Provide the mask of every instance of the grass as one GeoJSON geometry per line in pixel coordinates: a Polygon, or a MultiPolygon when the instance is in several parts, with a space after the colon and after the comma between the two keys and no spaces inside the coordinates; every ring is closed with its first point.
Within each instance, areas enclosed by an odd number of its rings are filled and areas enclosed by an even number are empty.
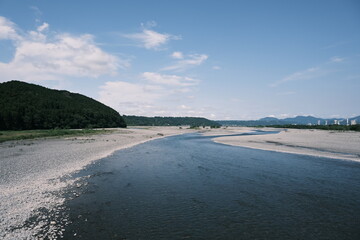
{"type": "Polygon", "coordinates": [[[111,130],[107,130],[103,129],[99,130],[91,129],[73,130],[69,129],[52,129],[50,130],[32,130],[10,131],[0,131],[0,143],[2,142],[14,140],[34,139],[37,138],[58,137],[63,136],[78,136],[91,135],[105,133],[109,133],[113,131],[111,130]]]}

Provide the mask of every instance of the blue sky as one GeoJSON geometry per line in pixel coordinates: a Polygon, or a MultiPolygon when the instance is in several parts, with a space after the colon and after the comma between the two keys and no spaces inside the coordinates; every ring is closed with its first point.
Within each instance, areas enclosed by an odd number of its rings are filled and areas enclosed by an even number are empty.
{"type": "Polygon", "coordinates": [[[298,115],[312,115],[320,117],[348,117],[360,115],[360,1],[341,0],[307,1],[213,1],[207,0],[187,1],[66,1],[22,1],[0,0],[0,82],[16,79],[49,87],[77,92],[94,98],[118,110],[121,114],[155,116],[201,116],[213,119],[255,119],[268,116],[283,118],[298,115]]]}

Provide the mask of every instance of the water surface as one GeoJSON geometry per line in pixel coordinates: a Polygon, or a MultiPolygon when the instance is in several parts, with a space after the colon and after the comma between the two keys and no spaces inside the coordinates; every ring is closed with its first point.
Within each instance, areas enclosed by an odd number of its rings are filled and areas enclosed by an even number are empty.
{"type": "Polygon", "coordinates": [[[212,142],[210,138],[195,134],[186,134],[152,141],[118,152],[89,166],[75,177],[86,176],[86,187],[78,189],[70,189],[69,193],[77,190],[79,196],[66,201],[67,213],[72,223],[65,228],[64,239],[71,239],[360,239],[360,164],[355,162],[258,150],[224,145],[212,142]]]}

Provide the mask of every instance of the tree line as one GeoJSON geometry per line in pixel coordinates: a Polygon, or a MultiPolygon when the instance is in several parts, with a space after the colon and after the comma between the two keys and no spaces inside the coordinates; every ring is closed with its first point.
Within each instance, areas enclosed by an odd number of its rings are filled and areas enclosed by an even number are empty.
{"type": "Polygon", "coordinates": [[[222,126],[218,123],[205,118],[197,117],[155,117],[135,116],[131,116],[123,115],[124,118],[128,126],[183,126],[185,125],[194,127],[207,126],[215,127],[219,127],[222,126]]]}
{"type": "Polygon", "coordinates": [[[350,131],[360,131],[360,124],[352,125],[346,126],[348,125],[292,125],[288,124],[290,125],[270,125],[266,127],[283,128],[302,129],[312,129],[331,130],[350,131]]]}

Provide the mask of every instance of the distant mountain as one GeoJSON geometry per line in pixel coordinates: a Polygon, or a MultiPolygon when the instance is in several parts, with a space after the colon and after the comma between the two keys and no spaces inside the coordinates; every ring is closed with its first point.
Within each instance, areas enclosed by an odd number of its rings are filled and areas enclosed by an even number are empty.
{"type": "Polygon", "coordinates": [[[40,129],[69,128],[91,128],[114,127],[126,127],[126,123],[117,111],[95,100],[83,95],[62,90],[55,90],[46,88],[38,85],[17,81],[9,81],[11,82],[0,83],[0,130],[17,130],[40,129]]]}
{"type": "Polygon", "coordinates": [[[133,116],[127,116],[125,115],[123,116],[126,122],[129,126],[181,126],[185,125],[194,126],[209,126],[218,127],[221,125],[220,124],[214,121],[209,120],[209,119],[197,117],[155,117],[133,116]]]}
{"type": "Polygon", "coordinates": [[[311,116],[297,116],[293,118],[286,118],[280,121],[286,122],[286,124],[299,124],[303,125],[312,124],[317,124],[319,120],[321,121],[325,119],[318,118],[311,116]]]}
{"type": "Polygon", "coordinates": [[[216,121],[220,124],[226,126],[261,126],[284,125],[314,125],[318,124],[323,125],[327,124],[328,125],[335,124],[346,125],[347,123],[351,124],[351,120],[356,120],[356,123],[360,124],[360,116],[355,117],[347,119],[343,118],[334,118],[328,119],[318,118],[311,116],[297,116],[293,118],[277,119],[279,118],[270,117],[262,118],[258,120],[224,120],[216,121]]]}

